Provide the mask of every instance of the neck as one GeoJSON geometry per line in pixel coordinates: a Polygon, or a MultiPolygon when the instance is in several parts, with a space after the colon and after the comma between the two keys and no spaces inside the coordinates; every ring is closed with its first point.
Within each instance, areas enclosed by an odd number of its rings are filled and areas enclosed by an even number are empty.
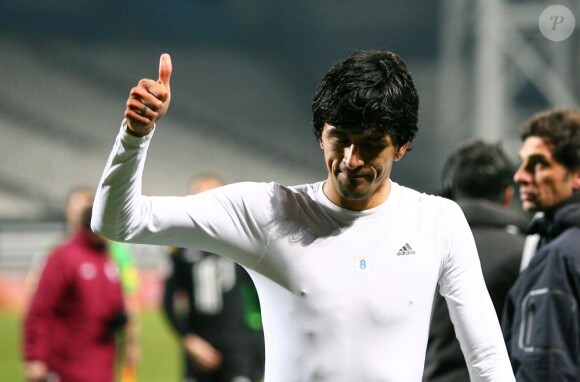
{"type": "Polygon", "coordinates": [[[362,211],[377,207],[386,201],[391,192],[391,183],[389,179],[384,182],[369,196],[363,199],[348,199],[341,196],[336,190],[330,179],[327,179],[323,185],[323,191],[326,197],[332,202],[339,207],[354,211],[362,211]]]}

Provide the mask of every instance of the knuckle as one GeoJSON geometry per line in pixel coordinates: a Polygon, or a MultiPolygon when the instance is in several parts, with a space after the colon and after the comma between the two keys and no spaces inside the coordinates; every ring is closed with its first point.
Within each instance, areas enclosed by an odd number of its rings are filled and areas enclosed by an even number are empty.
{"type": "Polygon", "coordinates": [[[139,87],[135,87],[131,89],[130,95],[133,99],[141,94],[140,88],[139,87]]]}

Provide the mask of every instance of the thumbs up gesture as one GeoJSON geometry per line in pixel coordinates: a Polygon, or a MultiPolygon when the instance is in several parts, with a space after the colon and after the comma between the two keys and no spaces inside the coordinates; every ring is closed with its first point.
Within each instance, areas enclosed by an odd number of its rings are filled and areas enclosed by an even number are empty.
{"type": "Polygon", "coordinates": [[[165,115],[169,106],[171,97],[170,86],[170,79],[172,71],[171,57],[167,54],[162,54],[160,58],[159,69],[159,77],[157,81],[149,79],[142,79],[136,86],[131,89],[130,95],[126,105],[125,116],[129,133],[140,137],[148,134],[153,128],[155,122],[165,115]]]}

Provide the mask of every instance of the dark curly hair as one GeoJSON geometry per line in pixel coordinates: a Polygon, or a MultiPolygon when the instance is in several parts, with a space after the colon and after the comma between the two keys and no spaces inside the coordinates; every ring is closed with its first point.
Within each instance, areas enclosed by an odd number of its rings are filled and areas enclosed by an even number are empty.
{"type": "Polygon", "coordinates": [[[522,141],[531,136],[538,137],[543,139],[552,146],[552,153],[555,160],[570,170],[576,170],[580,169],[580,111],[574,109],[564,108],[555,108],[544,111],[538,113],[529,118],[523,125],[520,132],[520,136],[522,141]]]}
{"type": "Polygon", "coordinates": [[[514,169],[505,152],[499,144],[487,143],[479,139],[467,141],[458,146],[452,154],[447,158],[442,171],[442,185],[441,196],[455,200],[459,198],[481,198],[496,202],[501,202],[503,194],[507,187],[513,184],[512,178],[514,169]]]}
{"type": "Polygon", "coordinates": [[[419,99],[411,75],[402,59],[397,55],[389,51],[376,51],[356,51],[351,56],[335,65],[322,79],[313,98],[312,106],[313,120],[313,130],[318,140],[321,140],[322,130],[325,123],[351,131],[363,131],[372,129],[392,136],[396,144],[400,147],[408,142],[412,142],[417,133],[419,99]]]}

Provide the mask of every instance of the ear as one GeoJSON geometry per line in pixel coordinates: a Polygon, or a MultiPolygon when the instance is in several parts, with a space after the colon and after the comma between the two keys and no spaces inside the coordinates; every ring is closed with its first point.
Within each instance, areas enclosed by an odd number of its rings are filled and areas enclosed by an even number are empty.
{"type": "Polygon", "coordinates": [[[572,186],[574,191],[576,191],[580,190],[580,169],[578,169],[572,172],[572,186]]]}
{"type": "Polygon", "coordinates": [[[399,148],[395,154],[395,158],[394,156],[395,161],[398,161],[403,157],[407,150],[410,144],[410,142],[408,142],[399,148]]]}
{"type": "Polygon", "coordinates": [[[504,207],[508,207],[510,206],[513,199],[514,189],[515,188],[511,185],[507,186],[503,193],[502,200],[502,204],[504,207]]]}
{"type": "Polygon", "coordinates": [[[319,141],[319,145],[322,150],[323,148],[323,144],[321,138],[319,141]]]}

